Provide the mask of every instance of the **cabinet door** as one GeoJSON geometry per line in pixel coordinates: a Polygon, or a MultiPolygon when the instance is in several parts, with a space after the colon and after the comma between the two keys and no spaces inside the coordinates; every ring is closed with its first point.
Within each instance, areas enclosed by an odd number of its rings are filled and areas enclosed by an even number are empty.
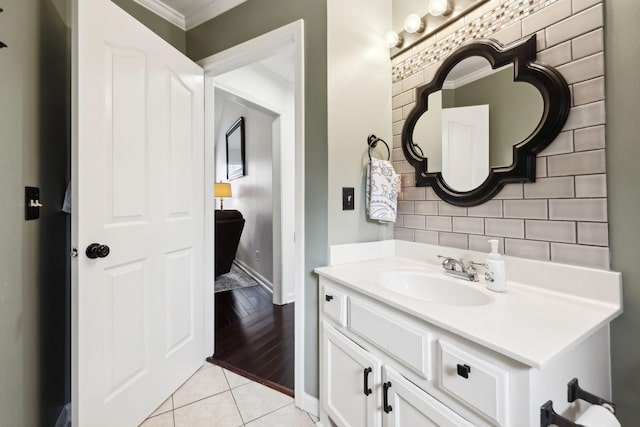
{"type": "Polygon", "coordinates": [[[383,392],[384,396],[383,409],[383,427],[473,427],[473,425],[455,413],[450,409],[402,376],[395,370],[386,364],[383,369],[383,392]]]}
{"type": "Polygon", "coordinates": [[[380,397],[380,382],[381,362],[365,350],[343,335],[323,320],[322,327],[321,391],[324,408],[333,421],[340,427],[380,427],[379,403],[380,397]]]}

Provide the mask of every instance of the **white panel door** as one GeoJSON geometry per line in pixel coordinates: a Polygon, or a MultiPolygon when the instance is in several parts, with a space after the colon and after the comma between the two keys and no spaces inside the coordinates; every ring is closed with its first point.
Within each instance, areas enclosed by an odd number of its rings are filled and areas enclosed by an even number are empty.
{"type": "Polygon", "coordinates": [[[448,108],[442,109],[442,174],[445,181],[452,188],[459,191],[469,191],[479,186],[488,177],[489,169],[489,105],[477,105],[479,106],[448,108]]]}
{"type": "Polygon", "coordinates": [[[322,321],[321,339],[323,344],[321,389],[322,401],[328,414],[339,427],[380,427],[379,399],[380,391],[380,373],[381,361],[347,338],[326,322],[322,321]],[[368,387],[365,393],[365,383],[368,387]]]}
{"type": "Polygon", "coordinates": [[[204,115],[203,70],[108,0],[76,0],[74,5],[73,182],[73,217],[72,240],[79,253],[73,269],[73,424],[81,426],[136,426],[147,416],[202,364],[204,356],[204,115]],[[92,259],[84,251],[93,242],[110,247],[109,256],[92,259]]]}
{"type": "Polygon", "coordinates": [[[386,389],[388,403],[390,407],[383,416],[383,427],[473,427],[473,425],[455,413],[450,409],[406,379],[390,366],[386,365],[383,368],[383,382],[387,384],[386,389]]]}

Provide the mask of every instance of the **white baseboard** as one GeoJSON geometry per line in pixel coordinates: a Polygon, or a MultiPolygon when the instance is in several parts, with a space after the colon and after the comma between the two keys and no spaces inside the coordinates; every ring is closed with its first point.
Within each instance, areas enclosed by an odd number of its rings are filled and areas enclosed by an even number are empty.
{"type": "Polygon", "coordinates": [[[319,402],[318,398],[312,396],[303,391],[301,392],[296,390],[295,393],[296,398],[295,400],[296,406],[314,416],[319,417],[319,402]]]}
{"type": "Polygon", "coordinates": [[[273,286],[271,282],[252,268],[248,264],[236,258],[233,262],[234,262],[238,268],[239,268],[252,278],[259,284],[266,288],[269,292],[273,293],[273,286]]]}

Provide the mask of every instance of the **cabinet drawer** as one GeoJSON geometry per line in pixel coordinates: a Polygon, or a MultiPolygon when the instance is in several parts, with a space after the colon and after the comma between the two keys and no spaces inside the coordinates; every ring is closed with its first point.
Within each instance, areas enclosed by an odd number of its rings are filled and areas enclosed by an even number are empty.
{"type": "Polygon", "coordinates": [[[440,377],[440,384],[443,389],[458,399],[474,408],[501,426],[507,425],[509,404],[508,400],[509,372],[494,364],[443,340],[439,340],[441,354],[440,377]]]}
{"type": "Polygon", "coordinates": [[[347,296],[343,293],[335,288],[325,285],[322,292],[321,297],[322,310],[325,315],[342,327],[346,327],[347,323],[347,296]]]}
{"type": "Polygon", "coordinates": [[[351,297],[349,305],[349,329],[353,331],[378,347],[408,367],[427,380],[432,380],[431,359],[432,337],[431,333],[413,326],[388,311],[367,303],[357,298],[351,297]]]}

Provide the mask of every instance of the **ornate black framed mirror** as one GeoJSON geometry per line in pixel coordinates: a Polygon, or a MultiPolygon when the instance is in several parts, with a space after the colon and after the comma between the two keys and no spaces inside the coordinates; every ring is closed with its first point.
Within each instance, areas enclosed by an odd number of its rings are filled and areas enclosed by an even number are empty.
{"type": "Polygon", "coordinates": [[[402,133],[402,147],[405,157],[416,171],[416,186],[431,186],[441,199],[456,206],[473,206],[486,202],[500,191],[505,184],[515,182],[534,182],[536,175],[536,155],[551,143],[563,128],[569,113],[571,98],[568,85],[560,73],[551,67],[536,61],[536,36],[505,46],[492,39],[479,39],[463,45],[447,58],[438,69],[432,81],[416,89],[417,104],[406,119],[402,133]]]}

